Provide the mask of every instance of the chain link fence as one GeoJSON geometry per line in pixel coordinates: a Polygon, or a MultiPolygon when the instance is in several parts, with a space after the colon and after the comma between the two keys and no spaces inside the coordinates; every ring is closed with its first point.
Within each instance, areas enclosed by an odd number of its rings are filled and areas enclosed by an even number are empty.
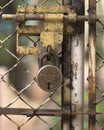
{"type": "MultiPolygon", "coordinates": [[[[42,130],[51,129],[61,129],[60,120],[62,119],[59,117],[52,116],[54,117],[48,116],[46,116],[51,114],[51,110],[53,109],[53,116],[55,113],[55,109],[61,110],[61,96],[60,94],[61,88],[53,92],[45,92],[38,87],[35,81],[36,71],[37,73],[38,69],[37,57],[33,56],[23,55],[17,55],[15,51],[15,41],[16,33],[15,31],[16,23],[11,21],[3,21],[1,18],[0,23],[1,21],[0,32],[0,54],[2,55],[0,59],[1,65],[0,70],[0,76],[1,82],[0,80],[1,88],[0,93],[1,97],[0,106],[6,108],[18,108],[25,108],[22,110],[16,110],[17,114],[15,116],[15,109],[12,110],[13,113],[9,115],[5,114],[0,117],[0,128],[1,130],[5,129],[14,129],[23,130],[21,129],[29,130],[38,129],[42,130]],[[40,111],[37,115],[33,115],[32,111],[40,111]],[[46,110],[46,115],[42,114],[42,110],[46,110]],[[26,113],[27,110],[27,115],[26,113]],[[45,116],[40,116],[43,115],[45,116]]],[[[14,0],[9,0],[11,1],[1,1],[0,4],[1,4],[0,9],[0,14],[5,13],[16,13],[16,11],[17,5],[22,4],[24,5],[37,4],[41,6],[52,4],[57,4],[57,5],[61,4],[58,0],[51,2],[49,0],[39,1],[28,1],[22,0],[18,1],[14,0]]],[[[40,40],[38,36],[32,37],[34,36],[30,36],[24,35],[26,36],[21,37],[20,42],[23,46],[23,44],[30,45],[36,44],[36,45],[40,46],[40,40]]],[[[38,22],[36,23],[28,21],[27,25],[28,24],[32,25],[33,24],[38,24],[38,22]]]]}
{"type": "Polygon", "coordinates": [[[102,57],[104,57],[104,53],[103,49],[104,49],[103,45],[104,33],[104,20],[103,18],[104,14],[103,12],[104,4],[102,0],[98,0],[96,5],[97,7],[97,14],[99,17],[99,22],[97,24],[97,31],[96,38],[97,42],[96,46],[97,50],[96,55],[96,60],[97,64],[96,71],[96,111],[100,112],[103,114],[97,115],[96,124],[96,129],[103,130],[104,128],[104,117],[103,112],[104,98],[103,96],[104,92],[103,84],[104,78],[103,80],[104,75],[103,77],[104,70],[104,66],[103,62],[104,58],[102,57]]]}
{"type": "MultiPolygon", "coordinates": [[[[58,112],[61,112],[62,106],[61,100],[62,96],[61,90],[62,86],[56,90],[52,92],[46,92],[40,89],[37,85],[35,80],[36,74],[38,70],[38,57],[30,55],[17,55],[15,51],[16,49],[15,41],[16,35],[15,26],[16,28],[16,22],[2,20],[1,16],[0,19],[0,73],[0,107],[5,109],[0,110],[4,114],[0,116],[0,130],[7,130],[8,128],[12,130],[31,130],[35,129],[42,130],[61,130],[61,118],[60,113],[58,116],[58,112]]],[[[100,0],[96,1],[97,13],[98,17],[100,17],[97,23],[96,46],[97,50],[96,55],[96,64],[97,62],[96,71],[96,112],[98,113],[96,116],[96,130],[104,130],[104,115],[103,111],[104,99],[104,90],[103,86],[104,78],[103,74],[104,72],[104,54],[103,50],[104,46],[103,47],[104,27],[104,18],[103,20],[104,12],[104,1],[100,0]]],[[[11,13],[15,14],[18,5],[39,5],[41,6],[53,4],[54,5],[62,5],[62,2],[59,0],[50,1],[52,0],[39,0],[35,1],[23,0],[0,0],[0,16],[5,13],[11,13]]],[[[24,35],[26,36],[21,37],[20,42],[21,45],[27,45],[31,46],[36,45],[41,48],[39,36],[30,36],[24,35]]],[[[85,83],[86,88],[84,92],[85,98],[84,111],[88,111],[88,90],[86,85],[87,81],[85,83]]],[[[88,113],[84,119],[84,130],[88,130],[88,113]]],[[[33,21],[29,21],[25,24],[38,25],[39,21],[35,22],[33,21]]],[[[88,64],[85,68],[85,72],[88,68],[88,64]]],[[[85,74],[85,80],[87,79],[86,72],[85,74]]],[[[59,51],[60,54],[60,48],[59,51]]]]}

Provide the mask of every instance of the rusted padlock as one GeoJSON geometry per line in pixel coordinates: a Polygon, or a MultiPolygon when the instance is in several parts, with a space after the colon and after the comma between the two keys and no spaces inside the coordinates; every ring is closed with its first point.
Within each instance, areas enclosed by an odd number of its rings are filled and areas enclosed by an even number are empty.
{"type": "Polygon", "coordinates": [[[52,51],[50,47],[49,47],[47,52],[44,53],[40,61],[40,68],[37,73],[36,78],[37,83],[40,88],[46,91],[50,91],[49,92],[56,90],[62,83],[62,78],[63,80],[62,76],[63,77],[61,72],[59,68],[59,62],[58,57],[55,51],[53,49],[52,51]]]}
{"type": "Polygon", "coordinates": [[[57,89],[62,83],[62,74],[59,68],[54,65],[44,65],[44,66],[40,68],[37,74],[36,79],[38,86],[42,89],[46,91],[53,91],[57,89]]]}

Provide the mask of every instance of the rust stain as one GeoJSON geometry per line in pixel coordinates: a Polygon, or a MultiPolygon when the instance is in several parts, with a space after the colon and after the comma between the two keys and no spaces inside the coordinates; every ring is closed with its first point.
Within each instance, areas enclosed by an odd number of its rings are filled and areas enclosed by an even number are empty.
{"type": "Polygon", "coordinates": [[[95,19],[96,13],[96,0],[89,0],[89,47],[88,45],[89,49],[89,79],[88,77],[89,84],[89,116],[88,118],[89,126],[88,130],[96,130],[96,103],[95,105],[96,99],[96,77],[95,73],[96,69],[96,23],[95,19]]]}

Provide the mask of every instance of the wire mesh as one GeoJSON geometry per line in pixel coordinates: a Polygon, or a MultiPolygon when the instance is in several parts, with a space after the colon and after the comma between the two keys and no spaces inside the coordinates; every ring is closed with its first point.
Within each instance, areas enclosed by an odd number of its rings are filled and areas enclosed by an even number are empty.
{"type": "MultiPolygon", "coordinates": [[[[36,73],[38,69],[37,57],[33,56],[29,56],[23,55],[21,56],[16,54],[15,49],[15,39],[16,35],[15,29],[16,23],[14,23],[10,21],[2,21],[1,19],[0,34],[0,53],[2,56],[0,59],[1,64],[0,67],[1,71],[0,72],[0,80],[1,88],[0,92],[1,96],[0,106],[6,108],[27,108],[32,111],[36,110],[37,111],[44,108],[45,109],[61,109],[61,104],[60,87],[59,89],[54,91],[55,92],[45,92],[41,90],[38,87],[35,80],[36,73]]],[[[59,117],[51,117],[35,115],[33,114],[28,117],[27,115],[23,116],[9,115],[5,114],[1,116],[0,121],[1,119],[0,128],[1,130],[5,129],[13,129],[22,130],[20,129],[31,130],[35,129],[44,130],[49,129],[51,130],[59,128],[60,130],[60,122],[61,118],[59,117]],[[3,125],[3,124],[7,124],[8,125],[3,125]]],[[[17,5],[20,4],[28,5],[32,4],[36,5],[37,4],[41,6],[52,4],[58,5],[62,4],[57,0],[52,2],[53,1],[47,0],[39,1],[39,0],[32,2],[34,1],[22,0],[18,1],[14,0],[7,1],[3,0],[5,1],[0,1],[1,6],[0,7],[0,14],[7,12],[7,13],[11,13],[16,12],[17,5]]],[[[21,37],[20,42],[21,44],[33,46],[33,44],[39,46],[40,42],[39,36],[35,37],[25,35],[25,37],[21,37]]],[[[37,23],[32,22],[30,23],[29,21],[29,24],[39,24],[37,23]]]]}
{"type": "MultiPolygon", "coordinates": [[[[0,92],[1,97],[0,102],[0,106],[6,108],[27,108],[33,112],[35,108],[36,111],[43,109],[56,109],[60,110],[61,108],[61,88],[55,91],[50,93],[42,91],[37,85],[35,81],[35,75],[38,69],[37,57],[24,55],[21,56],[16,54],[15,49],[15,33],[16,35],[15,29],[16,23],[15,23],[11,21],[4,21],[0,19],[0,70],[0,87],[1,85],[0,92]]],[[[103,0],[98,0],[96,1],[97,11],[97,15],[99,19],[97,23],[97,33],[96,38],[97,42],[96,46],[97,50],[96,55],[96,63],[97,61],[96,72],[96,112],[99,113],[96,118],[96,129],[100,130],[104,130],[104,115],[103,111],[104,99],[104,90],[103,85],[104,80],[103,76],[104,70],[104,54],[103,50],[104,46],[103,47],[104,27],[103,11],[104,5],[103,0]]],[[[18,115],[20,116],[15,115],[11,115],[3,114],[0,118],[0,129],[3,130],[9,129],[18,130],[30,130],[37,129],[42,130],[51,129],[49,130],[61,129],[61,117],[57,117],[55,116],[51,117],[45,116],[44,117],[39,115],[29,114],[32,116],[24,115],[18,115]]],[[[52,0],[42,0],[44,1],[39,0],[35,1],[22,0],[16,1],[18,0],[1,0],[0,5],[0,16],[4,13],[12,13],[16,12],[17,5],[20,4],[30,5],[31,4],[37,4],[41,6],[53,4],[57,5],[61,5],[62,3],[58,0],[50,1],[52,0]]],[[[22,45],[28,45],[32,46],[35,45],[40,46],[40,41],[39,37],[33,37],[25,35],[25,37],[22,37],[20,41],[22,45]]],[[[89,127],[85,126],[85,130],[89,129],[87,128],[89,127]]],[[[89,121],[85,120],[83,120],[87,123],[89,121]]],[[[30,23],[33,24],[35,23],[30,23]]]]}
{"type": "Polygon", "coordinates": [[[96,129],[103,130],[104,128],[104,120],[103,116],[104,117],[103,109],[104,101],[103,95],[104,91],[103,84],[104,79],[103,81],[104,66],[103,62],[104,58],[103,59],[104,55],[103,49],[104,47],[103,47],[104,27],[104,18],[103,20],[104,12],[103,14],[104,10],[103,12],[104,5],[103,0],[99,0],[99,2],[98,0],[96,5],[97,9],[97,14],[99,18],[97,25],[96,24],[97,28],[96,41],[97,41],[96,48],[97,48],[96,57],[97,66],[96,69],[96,79],[97,77],[96,82],[96,111],[101,113],[103,114],[98,115],[96,119],[96,129]]]}

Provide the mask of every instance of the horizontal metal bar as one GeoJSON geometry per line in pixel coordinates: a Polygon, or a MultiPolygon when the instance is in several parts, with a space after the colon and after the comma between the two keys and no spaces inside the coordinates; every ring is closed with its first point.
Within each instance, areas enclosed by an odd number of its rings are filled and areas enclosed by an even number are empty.
{"type": "Polygon", "coordinates": [[[17,31],[19,35],[24,35],[35,36],[39,36],[42,30],[43,30],[43,26],[37,26],[39,25],[35,26],[37,25],[31,26],[28,25],[26,26],[27,25],[23,26],[17,27],[17,31]]]}
{"type": "MultiPolygon", "coordinates": [[[[19,22],[23,22],[27,20],[45,20],[45,15],[43,14],[34,14],[30,13],[24,14],[25,13],[21,14],[3,14],[2,17],[4,20],[14,20],[19,22]]],[[[74,23],[72,22],[83,21],[88,21],[89,20],[89,16],[85,15],[87,16],[81,15],[76,15],[72,14],[70,15],[69,13],[68,15],[64,15],[64,20],[68,20],[66,21],[70,22],[74,23]]],[[[95,19],[98,20],[98,18],[95,19]]]]}
{"type": "MultiPolygon", "coordinates": [[[[42,33],[43,27],[44,26],[40,25],[41,26],[37,25],[32,26],[26,25],[22,26],[18,26],[17,28],[17,31],[19,35],[20,36],[24,35],[33,36],[40,36],[41,31],[42,33]]],[[[64,31],[64,33],[69,34],[74,34],[75,32],[75,30],[74,29],[70,27],[70,24],[69,26],[65,26],[64,31]]]]}
{"type": "Polygon", "coordinates": [[[16,115],[22,115],[31,116],[35,115],[46,116],[58,116],[62,115],[61,110],[52,109],[46,110],[48,109],[32,109],[18,108],[0,108],[0,114],[16,115]]]}
{"type": "MultiPolygon", "coordinates": [[[[11,115],[22,115],[30,117],[33,116],[37,115],[40,116],[66,116],[66,117],[70,116],[70,111],[71,110],[67,110],[55,109],[33,109],[19,108],[2,108],[4,107],[0,108],[0,115],[4,114],[11,115]]],[[[89,115],[89,112],[72,112],[71,114],[74,115],[79,115],[77,114],[81,115],[84,114],[85,115],[89,115]]],[[[95,113],[98,114],[103,114],[101,113],[95,113]]]]}

